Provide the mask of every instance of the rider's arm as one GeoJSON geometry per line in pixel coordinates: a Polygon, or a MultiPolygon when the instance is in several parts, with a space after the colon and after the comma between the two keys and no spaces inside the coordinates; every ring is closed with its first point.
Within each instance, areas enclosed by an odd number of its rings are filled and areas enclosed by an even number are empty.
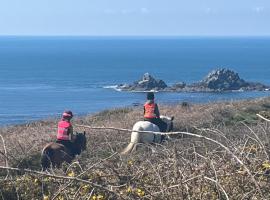
{"type": "Polygon", "coordinates": [[[154,113],[156,114],[157,118],[160,118],[160,114],[159,111],[158,106],[159,105],[155,104],[155,108],[154,113]]]}
{"type": "Polygon", "coordinates": [[[145,105],[143,108],[144,110],[144,115],[145,113],[145,105]]]}
{"type": "Polygon", "coordinates": [[[73,127],[71,124],[70,127],[68,129],[68,133],[67,133],[69,137],[69,141],[70,140],[74,139],[72,138],[73,136],[73,127]]]}

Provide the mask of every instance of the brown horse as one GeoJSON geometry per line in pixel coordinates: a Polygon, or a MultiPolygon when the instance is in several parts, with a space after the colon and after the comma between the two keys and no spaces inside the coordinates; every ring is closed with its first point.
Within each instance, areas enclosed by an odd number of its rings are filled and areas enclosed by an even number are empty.
{"type": "Polygon", "coordinates": [[[63,162],[71,163],[71,162],[75,157],[75,156],[80,154],[82,151],[86,149],[86,139],[85,132],[83,133],[76,133],[74,136],[73,148],[73,152],[65,147],[63,144],[52,142],[46,145],[43,149],[41,155],[41,165],[43,170],[50,168],[50,166],[59,168],[63,162]]]}

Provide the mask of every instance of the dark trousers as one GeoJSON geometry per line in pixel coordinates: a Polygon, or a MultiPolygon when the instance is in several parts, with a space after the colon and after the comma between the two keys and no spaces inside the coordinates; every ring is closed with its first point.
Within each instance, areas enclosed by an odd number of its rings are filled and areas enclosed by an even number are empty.
{"type": "Polygon", "coordinates": [[[167,124],[159,118],[144,118],[144,121],[148,121],[158,126],[160,130],[160,132],[166,132],[167,128],[167,124]]]}
{"type": "Polygon", "coordinates": [[[69,150],[71,156],[75,156],[74,153],[73,147],[73,143],[71,141],[67,140],[58,140],[55,142],[63,145],[69,150]]]}

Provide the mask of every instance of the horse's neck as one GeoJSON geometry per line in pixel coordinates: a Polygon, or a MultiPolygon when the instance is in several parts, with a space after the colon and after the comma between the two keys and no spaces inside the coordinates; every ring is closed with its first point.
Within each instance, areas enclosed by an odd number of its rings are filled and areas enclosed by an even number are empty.
{"type": "Polygon", "coordinates": [[[82,143],[84,139],[82,135],[76,135],[76,136],[74,140],[73,145],[74,153],[78,155],[82,152],[83,146],[82,148],[82,143]]]}
{"type": "Polygon", "coordinates": [[[161,119],[162,121],[166,123],[167,126],[166,131],[166,132],[170,132],[169,131],[171,125],[171,121],[167,119],[167,118],[163,116],[161,119]]]}
{"type": "Polygon", "coordinates": [[[77,143],[73,143],[73,150],[75,155],[79,155],[81,152],[81,148],[79,144],[77,143]]]}

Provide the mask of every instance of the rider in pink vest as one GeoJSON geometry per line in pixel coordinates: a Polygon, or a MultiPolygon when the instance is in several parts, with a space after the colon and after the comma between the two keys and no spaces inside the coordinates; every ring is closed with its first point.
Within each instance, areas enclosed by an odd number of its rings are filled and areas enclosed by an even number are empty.
{"type": "Polygon", "coordinates": [[[69,111],[64,111],[63,115],[62,113],[62,118],[58,123],[57,141],[57,143],[63,144],[70,152],[73,157],[73,145],[72,143],[73,129],[71,122],[72,116],[73,118],[73,114],[72,112],[68,110],[69,111]]]}
{"type": "Polygon", "coordinates": [[[154,100],[154,93],[152,92],[148,92],[147,95],[147,100],[145,104],[144,105],[144,120],[147,121],[148,121],[158,126],[161,132],[165,132],[167,127],[167,124],[160,119],[160,115],[158,107],[154,100]]]}

